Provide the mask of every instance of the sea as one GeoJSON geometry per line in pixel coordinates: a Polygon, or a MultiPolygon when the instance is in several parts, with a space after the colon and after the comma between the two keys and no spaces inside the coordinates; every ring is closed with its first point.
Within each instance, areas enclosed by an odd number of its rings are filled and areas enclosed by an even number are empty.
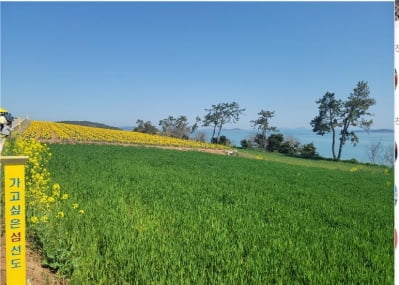
{"type": "MultiPolygon", "coordinates": [[[[380,130],[371,130],[367,132],[363,130],[354,131],[359,138],[359,143],[354,146],[349,141],[345,143],[342,152],[341,159],[346,160],[355,159],[360,162],[369,163],[371,162],[370,151],[371,147],[379,144],[378,154],[375,158],[376,163],[392,166],[392,163],[383,158],[386,153],[391,154],[393,159],[394,153],[394,130],[382,129],[380,130]]],[[[301,143],[301,145],[313,143],[319,155],[326,158],[332,158],[331,144],[332,140],[331,134],[317,135],[310,129],[304,128],[281,128],[278,132],[284,135],[284,138],[292,137],[301,143]]],[[[251,138],[258,132],[253,129],[236,129],[222,129],[221,134],[227,137],[231,142],[233,146],[240,147],[241,145],[241,140],[251,138]]],[[[210,141],[213,129],[200,129],[193,134],[193,138],[200,132],[204,133],[207,141],[210,141]]],[[[338,147],[339,140],[337,138],[336,147],[338,147]]]]}

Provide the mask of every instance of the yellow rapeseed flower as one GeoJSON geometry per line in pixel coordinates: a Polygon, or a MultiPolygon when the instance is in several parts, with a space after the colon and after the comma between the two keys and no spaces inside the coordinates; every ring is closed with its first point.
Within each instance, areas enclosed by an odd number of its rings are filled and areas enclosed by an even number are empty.
{"type": "Polygon", "coordinates": [[[358,170],[358,168],[357,167],[353,167],[348,171],[353,172],[359,171],[358,170]]]}
{"type": "Polygon", "coordinates": [[[42,204],[47,203],[48,196],[44,194],[40,200],[40,203],[44,203],[42,204]]]}
{"type": "MultiPolygon", "coordinates": [[[[34,132],[27,136],[23,135],[15,139],[15,143],[8,146],[7,151],[13,155],[25,155],[29,157],[26,167],[26,185],[26,190],[25,195],[27,207],[28,220],[33,224],[41,222],[46,223],[51,222],[50,215],[59,218],[63,218],[66,214],[62,207],[57,210],[53,209],[53,207],[62,205],[62,202],[69,199],[69,194],[61,194],[61,186],[57,183],[51,183],[51,175],[46,167],[52,156],[48,145],[35,140],[35,138],[49,139],[53,138],[51,130],[49,135],[39,129],[44,125],[36,124],[30,124],[33,128],[34,132]],[[9,149],[10,146],[13,148],[9,149]]],[[[78,205],[75,205],[78,213],[78,205]]],[[[47,128],[46,132],[50,131],[47,128]]]]}
{"type": "Polygon", "coordinates": [[[81,209],[77,212],[80,214],[84,214],[84,211],[85,210],[81,209]]]}
{"type": "Polygon", "coordinates": [[[140,144],[151,145],[162,145],[182,147],[197,148],[222,149],[230,149],[224,145],[205,143],[191,140],[187,140],[157,135],[153,135],[136,132],[128,132],[120,130],[105,130],[105,129],[51,122],[32,121],[28,128],[23,132],[23,137],[29,139],[35,138],[37,139],[44,140],[57,139],[63,141],[99,142],[112,143],[140,144]]]}
{"type": "Polygon", "coordinates": [[[36,216],[32,216],[30,220],[32,223],[38,223],[39,221],[39,220],[36,216]]]}
{"type": "Polygon", "coordinates": [[[55,183],[52,188],[54,192],[55,191],[59,191],[61,187],[60,186],[58,183],[55,183]]]}
{"type": "Polygon", "coordinates": [[[60,196],[60,188],[61,188],[59,184],[54,184],[52,188],[53,196],[58,197],[60,196]]]}
{"type": "Polygon", "coordinates": [[[78,203],[75,203],[72,205],[73,209],[77,209],[79,207],[78,203]]]}

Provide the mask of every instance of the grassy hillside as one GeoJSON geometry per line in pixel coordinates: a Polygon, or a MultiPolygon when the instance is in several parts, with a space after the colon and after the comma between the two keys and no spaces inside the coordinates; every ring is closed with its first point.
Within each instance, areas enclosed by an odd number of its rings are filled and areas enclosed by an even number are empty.
{"type": "Polygon", "coordinates": [[[51,148],[53,155],[49,168],[55,180],[75,198],[85,213],[80,220],[65,214],[63,226],[53,228],[53,243],[44,244],[44,248],[61,270],[71,275],[71,284],[222,284],[393,284],[393,250],[392,246],[393,212],[392,193],[393,173],[385,169],[344,164],[336,169],[317,166],[317,162],[303,166],[303,160],[296,164],[273,161],[247,159],[240,157],[218,156],[205,153],[99,145],[60,145],[52,144],[51,148]]]}
{"type": "Polygon", "coordinates": [[[294,157],[279,153],[264,152],[255,150],[240,149],[237,155],[243,157],[267,161],[272,162],[278,162],[286,164],[329,169],[334,170],[354,171],[361,170],[375,172],[381,172],[392,171],[392,169],[384,165],[375,165],[368,163],[362,163],[351,161],[334,161],[331,159],[309,159],[294,157]]]}

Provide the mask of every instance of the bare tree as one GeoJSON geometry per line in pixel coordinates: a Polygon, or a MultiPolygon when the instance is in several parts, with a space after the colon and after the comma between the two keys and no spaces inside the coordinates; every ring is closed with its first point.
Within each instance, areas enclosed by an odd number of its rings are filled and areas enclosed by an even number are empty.
{"type": "Polygon", "coordinates": [[[383,154],[383,160],[388,166],[393,167],[394,167],[394,150],[393,146],[387,146],[383,154]]]}
{"type": "Polygon", "coordinates": [[[384,148],[379,140],[378,143],[374,143],[369,146],[367,151],[370,162],[374,164],[384,164],[388,166],[393,167],[394,165],[394,151],[393,146],[390,145],[384,148]]]}
{"type": "Polygon", "coordinates": [[[379,140],[378,143],[374,143],[369,146],[368,149],[368,156],[371,163],[376,164],[380,161],[379,156],[381,152],[381,143],[379,140]]]}
{"type": "Polygon", "coordinates": [[[199,133],[198,131],[195,137],[195,140],[201,142],[206,142],[206,133],[201,131],[199,133]]]}

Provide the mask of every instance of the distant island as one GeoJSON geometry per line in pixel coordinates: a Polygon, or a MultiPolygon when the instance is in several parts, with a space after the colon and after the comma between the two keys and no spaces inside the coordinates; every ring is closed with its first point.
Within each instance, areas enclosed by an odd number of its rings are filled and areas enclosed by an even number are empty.
{"type": "MultiPolygon", "coordinates": [[[[371,129],[367,131],[362,129],[355,129],[354,132],[361,132],[380,133],[392,133],[395,131],[392,129],[371,129]]],[[[280,132],[296,130],[301,131],[307,131],[312,132],[312,129],[304,127],[291,127],[293,128],[287,127],[283,127],[278,129],[280,132]]],[[[239,128],[225,128],[224,131],[251,131],[255,132],[256,130],[257,129],[239,128]]],[[[212,128],[202,128],[199,130],[209,130],[212,128]]]]}
{"type": "MultiPolygon", "coordinates": [[[[127,130],[131,131],[134,127],[135,126],[129,126],[117,127],[111,126],[101,123],[94,122],[88,121],[59,121],[56,123],[61,123],[77,125],[92,127],[109,129],[118,130],[127,130]]],[[[370,129],[368,132],[371,133],[392,133],[395,131],[392,129],[370,129]]],[[[257,130],[252,129],[238,128],[227,128],[223,130],[226,131],[249,131],[253,132],[257,130]]],[[[284,131],[282,132],[289,130],[307,130],[311,131],[311,129],[304,127],[288,128],[286,127],[279,130],[284,131]]],[[[353,131],[356,132],[367,132],[366,130],[361,129],[357,129],[353,131]]],[[[211,130],[210,128],[201,128],[200,131],[211,130]]]]}
{"type": "Polygon", "coordinates": [[[78,125],[83,126],[100,128],[116,130],[122,130],[119,128],[115,127],[100,123],[87,121],[59,121],[56,123],[62,123],[67,124],[78,125]]]}
{"type": "MultiPolygon", "coordinates": [[[[395,132],[391,129],[370,129],[368,132],[373,133],[392,133],[395,132]]],[[[367,132],[366,130],[355,130],[355,132],[367,132]]]]}

